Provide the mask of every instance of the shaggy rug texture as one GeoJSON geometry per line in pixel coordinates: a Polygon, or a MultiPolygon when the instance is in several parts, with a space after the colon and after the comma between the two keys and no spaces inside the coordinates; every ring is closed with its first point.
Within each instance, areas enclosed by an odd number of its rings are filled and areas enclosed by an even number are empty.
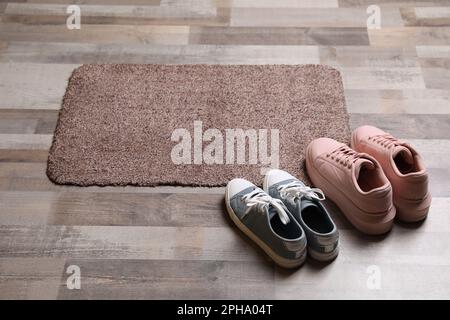
{"type": "Polygon", "coordinates": [[[349,117],[346,111],[342,80],[339,72],[332,68],[320,65],[134,65],[110,64],[106,65],[84,65],[74,70],[67,87],[48,160],[47,174],[52,181],[59,184],[92,185],[131,185],[146,186],[165,185],[224,186],[231,179],[241,177],[261,186],[265,168],[278,167],[309,183],[305,170],[305,151],[309,142],[318,137],[328,137],[347,143],[350,135],[349,117]]]}

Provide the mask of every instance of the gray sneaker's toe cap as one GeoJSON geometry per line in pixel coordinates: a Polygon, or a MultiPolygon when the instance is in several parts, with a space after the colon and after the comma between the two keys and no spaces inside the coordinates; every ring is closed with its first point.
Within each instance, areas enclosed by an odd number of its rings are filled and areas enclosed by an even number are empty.
{"type": "Polygon", "coordinates": [[[254,187],[254,184],[244,179],[238,178],[232,179],[234,180],[229,181],[227,185],[228,197],[230,199],[235,195],[244,190],[250,187],[254,187]]]}
{"type": "Polygon", "coordinates": [[[277,169],[273,169],[269,171],[268,171],[265,179],[267,188],[269,188],[273,185],[283,181],[294,179],[296,179],[296,178],[287,172],[282,170],[277,169]]]}

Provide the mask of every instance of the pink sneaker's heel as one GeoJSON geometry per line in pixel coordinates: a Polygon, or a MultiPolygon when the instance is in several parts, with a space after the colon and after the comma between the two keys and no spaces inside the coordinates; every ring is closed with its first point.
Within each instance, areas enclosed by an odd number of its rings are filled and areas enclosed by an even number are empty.
{"type": "Polygon", "coordinates": [[[394,197],[394,203],[397,209],[397,216],[400,221],[407,222],[416,222],[424,220],[427,217],[431,203],[432,196],[429,192],[424,199],[416,200],[402,199],[394,197]]]}

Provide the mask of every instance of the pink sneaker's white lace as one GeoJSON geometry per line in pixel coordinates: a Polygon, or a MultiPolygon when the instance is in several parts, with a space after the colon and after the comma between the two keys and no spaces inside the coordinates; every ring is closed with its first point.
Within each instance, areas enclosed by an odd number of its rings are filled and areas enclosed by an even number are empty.
{"type": "Polygon", "coordinates": [[[346,146],[342,146],[329,153],[327,156],[338,163],[347,167],[350,169],[352,164],[361,157],[362,154],[357,152],[354,150],[346,146]]]}
{"type": "Polygon", "coordinates": [[[248,207],[244,213],[244,217],[254,206],[258,211],[264,212],[264,209],[271,205],[274,207],[282,223],[286,225],[290,222],[290,218],[284,209],[284,206],[281,200],[273,198],[262,190],[260,189],[256,189],[240,198],[246,203],[247,207],[248,207]]]}
{"type": "Polygon", "coordinates": [[[292,205],[295,205],[295,200],[304,197],[320,200],[324,200],[325,196],[322,190],[317,188],[312,188],[304,185],[296,181],[291,182],[284,185],[278,186],[277,190],[280,192],[280,196],[284,199],[288,200],[292,205]]]}
{"type": "Polygon", "coordinates": [[[389,148],[394,147],[399,145],[403,145],[403,143],[399,140],[395,138],[389,134],[384,134],[380,135],[377,135],[369,137],[368,140],[377,143],[386,148],[389,148]]]}

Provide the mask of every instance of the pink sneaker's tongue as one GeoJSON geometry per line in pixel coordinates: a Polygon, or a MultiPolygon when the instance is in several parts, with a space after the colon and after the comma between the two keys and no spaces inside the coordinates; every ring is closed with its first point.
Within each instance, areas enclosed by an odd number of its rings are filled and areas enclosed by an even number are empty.
{"type": "Polygon", "coordinates": [[[355,176],[357,180],[359,177],[360,172],[362,168],[367,168],[370,170],[375,169],[375,165],[371,160],[364,158],[360,158],[356,160],[354,164],[355,168],[355,176]]]}

